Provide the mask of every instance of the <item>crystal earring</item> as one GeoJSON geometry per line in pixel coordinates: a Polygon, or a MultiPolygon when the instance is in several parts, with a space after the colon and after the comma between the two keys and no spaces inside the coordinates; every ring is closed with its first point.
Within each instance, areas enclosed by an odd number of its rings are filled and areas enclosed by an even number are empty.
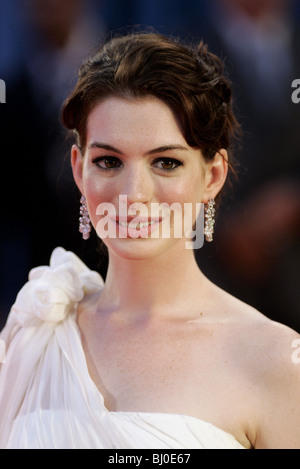
{"type": "Polygon", "coordinates": [[[206,203],[204,207],[205,215],[205,222],[204,231],[205,237],[207,242],[212,242],[213,240],[214,227],[215,221],[214,217],[215,213],[215,203],[214,199],[210,199],[207,204],[206,203]]]}
{"type": "Polygon", "coordinates": [[[79,232],[82,233],[82,238],[85,240],[89,239],[91,230],[91,225],[85,198],[82,194],[80,201],[81,204],[80,209],[79,228],[79,232]]]}

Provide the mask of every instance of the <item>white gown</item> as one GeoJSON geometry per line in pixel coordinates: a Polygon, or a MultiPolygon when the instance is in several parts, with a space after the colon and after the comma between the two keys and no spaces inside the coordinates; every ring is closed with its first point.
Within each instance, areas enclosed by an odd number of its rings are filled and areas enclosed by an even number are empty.
{"type": "Polygon", "coordinates": [[[105,407],[103,397],[90,377],[76,320],[77,305],[85,296],[102,288],[103,281],[99,274],[90,270],[74,253],[66,251],[62,248],[56,248],[51,257],[50,266],[44,266],[33,269],[30,273],[29,280],[20,291],[10,313],[7,323],[0,336],[6,347],[5,359],[0,372],[0,448],[16,449],[158,449],[245,449],[234,436],[198,418],[179,414],[138,412],[112,412],[105,407]]]}

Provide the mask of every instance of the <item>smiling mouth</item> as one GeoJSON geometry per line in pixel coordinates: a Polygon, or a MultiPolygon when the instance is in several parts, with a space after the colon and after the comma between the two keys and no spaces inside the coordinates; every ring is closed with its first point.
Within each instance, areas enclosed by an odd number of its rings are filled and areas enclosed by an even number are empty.
{"type": "Polygon", "coordinates": [[[154,220],[143,222],[139,221],[135,222],[133,220],[129,222],[125,222],[120,220],[116,220],[116,223],[123,227],[127,228],[129,227],[136,230],[141,229],[148,227],[152,225],[160,222],[160,220],[154,220]]]}
{"type": "Polygon", "coordinates": [[[117,227],[119,237],[124,238],[146,238],[151,237],[152,231],[155,230],[159,226],[163,219],[162,217],[152,218],[148,219],[139,217],[129,217],[119,218],[117,217],[113,219],[117,227]]]}

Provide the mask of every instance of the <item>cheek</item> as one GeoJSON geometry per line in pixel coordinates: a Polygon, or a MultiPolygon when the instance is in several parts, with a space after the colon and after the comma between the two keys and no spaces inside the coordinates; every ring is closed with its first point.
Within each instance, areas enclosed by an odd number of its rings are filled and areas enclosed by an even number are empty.
{"type": "Polygon", "coordinates": [[[109,181],[93,177],[87,174],[84,180],[84,191],[87,202],[88,211],[92,223],[94,227],[100,217],[96,215],[97,207],[102,203],[113,203],[116,190],[114,184],[109,183],[109,181]]]}
{"type": "Polygon", "coordinates": [[[184,234],[182,230],[190,232],[193,228],[201,208],[203,185],[201,178],[197,179],[195,176],[190,174],[190,177],[182,179],[179,178],[170,182],[170,184],[166,184],[160,193],[160,202],[166,202],[172,209],[170,213],[170,225],[174,233],[184,234]]]}
{"type": "Polygon", "coordinates": [[[172,202],[176,201],[182,204],[185,203],[190,203],[201,202],[203,185],[200,178],[198,179],[192,176],[183,180],[177,179],[170,184],[166,184],[161,191],[161,198],[164,198],[166,202],[172,202]]]}

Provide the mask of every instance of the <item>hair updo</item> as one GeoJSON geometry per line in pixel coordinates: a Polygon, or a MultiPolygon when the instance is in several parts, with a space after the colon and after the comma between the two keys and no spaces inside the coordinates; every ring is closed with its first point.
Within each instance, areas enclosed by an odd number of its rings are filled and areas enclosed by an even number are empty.
{"type": "Polygon", "coordinates": [[[152,33],[134,33],[119,37],[115,37],[100,47],[80,68],[78,80],[74,90],[66,100],[62,109],[62,121],[65,127],[73,131],[78,145],[84,154],[86,142],[86,125],[89,114],[100,101],[108,97],[137,98],[153,95],[163,101],[172,109],[180,123],[184,137],[191,147],[199,148],[207,161],[212,159],[217,151],[223,148],[228,149],[238,127],[232,108],[232,96],[231,85],[224,74],[222,61],[209,51],[202,41],[198,46],[185,45],[179,39],[172,39],[160,34],[152,33]]]}

